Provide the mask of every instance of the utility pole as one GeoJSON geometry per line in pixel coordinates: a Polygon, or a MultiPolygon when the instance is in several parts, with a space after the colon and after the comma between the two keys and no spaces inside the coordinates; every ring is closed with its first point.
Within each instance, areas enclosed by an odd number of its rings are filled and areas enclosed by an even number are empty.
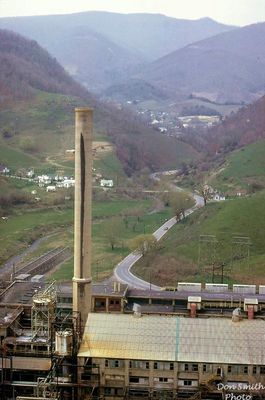
{"type": "Polygon", "coordinates": [[[211,265],[213,271],[214,267],[215,263],[216,265],[216,250],[218,242],[215,235],[200,235],[199,240],[198,266],[199,272],[200,270],[204,274],[211,265]]]}
{"type": "Polygon", "coordinates": [[[200,235],[199,239],[198,260],[198,268],[200,272],[205,274],[207,273],[212,275],[212,283],[218,275],[223,284],[224,279],[224,271],[231,272],[234,263],[237,262],[247,261],[247,265],[249,266],[251,239],[247,236],[233,236],[231,240],[228,238],[226,232],[225,235],[217,239],[215,235],[200,235]],[[230,256],[228,256],[230,245],[231,247],[231,263],[229,260],[230,256]],[[217,275],[217,269],[221,271],[217,275]]]}
{"type": "Polygon", "coordinates": [[[249,269],[250,248],[251,244],[251,242],[250,237],[246,236],[234,236],[232,239],[232,259],[231,261],[232,267],[235,260],[237,261],[241,261],[245,259],[247,259],[247,264],[249,269]]]}

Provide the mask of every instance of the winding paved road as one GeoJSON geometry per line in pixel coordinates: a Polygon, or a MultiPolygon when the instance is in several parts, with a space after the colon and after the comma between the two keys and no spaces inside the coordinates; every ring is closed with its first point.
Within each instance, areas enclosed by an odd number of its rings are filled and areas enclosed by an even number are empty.
{"type": "MultiPolygon", "coordinates": [[[[138,253],[132,252],[117,265],[114,270],[114,276],[116,280],[122,283],[128,284],[129,287],[134,288],[141,289],[160,290],[160,287],[143,280],[137,277],[130,271],[132,267],[143,255],[138,253]]],[[[171,228],[177,223],[176,216],[167,221],[159,228],[153,233],[154,237],[159,241],[168,231],[171,228]]],[[[192,194],[196,204],[185,212],[186,216],[190,215],[197,209],[204,206],[204,201],[202,197],[196,194],[192,194]]],[[[154,180],[159,180],[158,173],[152,175],[154,180]]],[[[175,190],[181,191],[184,190],[176,186],[174,186],[175,190]]]]}

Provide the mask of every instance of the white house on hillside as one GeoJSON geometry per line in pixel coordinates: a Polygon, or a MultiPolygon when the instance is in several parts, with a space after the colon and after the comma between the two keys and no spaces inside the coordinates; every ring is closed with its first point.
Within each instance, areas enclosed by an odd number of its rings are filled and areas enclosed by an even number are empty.
{"type": "Polygon", "coordinates": [[[52,185],[51,186],[47,186],[46,188],[46,192],[55,192],[56,191],[56,187],[52,185]]]}
{"type": "Polygon", "coordinates": [[[39,186],[43,186],[51,183],[52,180],[50,176],[46,175],[40,175],[42,176],[38,176],[37,178],[39,185],[39,186]]]}
{"type": "Polygon", "coordinates": [[[216,193],[213,198],[213,200],[218,201],[225,201],[226,199],[224,195],[216,193]]]}
{"type": "Polygon", "coordinates": [[[110,180],[105,179],[101,179],[100,182],[100,186],[103,187],[113,187],[113,180],[109,179],[110,180]]]}
{"type": "Polygon", "coordinates": [[[67,188],[74,187],[75,184],[75,180],[73,179],[67,179],[62,182],[64,188],[67,188]]]}

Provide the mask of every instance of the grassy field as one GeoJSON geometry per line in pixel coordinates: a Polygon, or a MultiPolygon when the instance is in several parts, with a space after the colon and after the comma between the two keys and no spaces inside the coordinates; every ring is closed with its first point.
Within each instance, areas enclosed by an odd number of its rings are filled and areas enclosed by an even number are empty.
{"type": "Polygon", "coordinates": [[[1,142],[0,149],[0,159],[2,164],[10,166],[13,170],[16,170],[21,167],[28,168],[39,166],[40,162],[36,157],[29,155],[25,154],[24,152],[18,149],[11,148],[8,144],[2,143],[1,142]]]}
{"type": "MultiPolygon", "coordinates": [[[[185,107],[189,107],[202,106],[213,109],[222,114],[223,115],[229,115],[233,111],[237,111],[240,106],[238,105],[230,105],[216,104],[205,101],[201,99],[188,99],[186,100],[180,101],[172,103],[172,100],[165,100],[161,101],[153,100],[149,100],[141,102],[140,105],[143,109],[151,109],[157,111],[165,110],[169,111],[172,109],[175,111],[180,112],[185,107]]],[[[139,103],[137,106],[139,107],[139,103]]]]}
{"type": "Polygon", "coordinates": [[[214,174],[210,182],[213,186],[227,192],[244,190],[250,192],[256,188],[265,187],[265,177],[264,173],[265,169],[265,140],[260,140],[236,151],[229,156],[226,162],[216,174],[214,174]]]}
{"type": "Polygon", "coordinates": [[[73,213],[72,209],[61,210],[54,208],[56,209],[51,209],[27,211],[25,209],[22,214],[13,215],[9,219],[7,223],[1,221],[0,228],[0,262],[1,264],[12,255],[18,254],[37,238],[47,234],[47,235],[53,232],[62,230],[72,222],[73,218],[73,213]]]}
{"type": "MultiPolygon", "coordinates": [[[[92,233],[93,242],[92,255],[92,273],[94,281],[99,281],[111,275],[116,264],[131,251],[128,246],[130,240],[138,235],[151,233],[157,229],[171,214],[171,210],[167,209],[157,213],[148,214],[148,210],[153,206],[149,199],[145,201],[132,201],[120,203],[121,202],[108,203],[100,206],[94,213],[92,233]],[[115,243],[113,250],[111,244],[110,233],[113,229],[115,236],[115,243]],[[139,209],[139,202],[142,207],[139,209]]],[[[51,277],[57,280],[69,280],[73,275],[73,259],[62,265],[51,277]]]]}
{"type": "Polygon", "coordinates": [[[163,286],[170,285],[176,285],[176,281],[187,281],[212,282],[212,263],[215,262],[215,282],[221,281],[221,265],[224,264],[224,282],[253,283],[265,284],[264,266],[265,262],[265,193],[261,192],[255,196],[227,201],[222,203],[211,203],[174,227],[168,234],[167,238],[162,242],[162,249],[134,267],[136,273],[148,280],[151,272],[153,282],[163,286]],[[248,237],[251,242],[250,246],[240,242],[234,237],[248,237]],[[210,238],[204,238],[200,235],[214,235],[216,242],[210,242],[210,238]],[[247,257],[248,249],[250,255],[247,257]],[[201,239],[208,240],[208,243],[201,239]]]}
{"type": "MultiPolygon", "coordinates": [[[[116,263],[120,261],[130,251],[128,247],[128,240],[142,233],[152,233],[164,220],[170,216],[171,211],[166,209],[158,213],[149,213],[154,207],[153,200],[147,199],[145,200],[111,200],[98,202],[94,202],[92,216],[93,214],[93,275],[95,279],[101,279],[110,275],[116,263]],[[116,229],[116,239],[113,251],[112,249],[109,236],[112,229],[116,229]]],[[[26,211],[12,215],[9,219],[7,223],[1,221],[0,228],[0,264],[13,255],[18,254],[37,238],[41,236],[51,235],[39,248],[30,255],[31,259],[49,250],[58,246],[68,246],[73,249],[73,212],[72,208],[62,208],[54,207],[49,209],[26,211]]],[[[71,279],[73,272],[73,261],[70,260],[59,268],[51,277],[55,279],[71,279]]]]}

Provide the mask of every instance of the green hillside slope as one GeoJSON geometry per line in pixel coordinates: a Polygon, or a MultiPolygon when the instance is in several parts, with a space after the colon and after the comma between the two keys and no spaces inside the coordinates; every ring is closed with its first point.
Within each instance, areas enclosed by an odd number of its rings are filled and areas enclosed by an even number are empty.
{"type": "Polygon", "coordinates": [[[218,189],[231,194],[242,191],[248,193],[252,193],[265,187],[265,140],[260,140],[231,153],[227,158],[225,163],[217,170],[212,175],[209,181],[210,184],[218,189]]]}
{"type": "Polygon", "coordinates": [[[211,203],[174,227],[169,233],[167,238],[163,243],[162,249],[158,253],[151,256],[143,263],[135,266],[135,272],[149,280],[151,270],[152,281],[163,286],[170,285],[176,285],[177,281],[187,281],[212,282],[212,263],[215,263],[215,282],[221,282],[221,265],[224,265],[224,282],[253,283],[265,284],[265,278],[264,270],[265,260],[265,191],[250,197],[231,200],[220,203],[211,203]],[[211,243],[212,238],[208,237],[208,243],[201,240],[205,238],[200,235],[213,235],[216,243],[211,243]],[[246,238],[239,241],[238,237],[246,238]],[[251,244],[247,245],[248,237],[251,244]]]}

